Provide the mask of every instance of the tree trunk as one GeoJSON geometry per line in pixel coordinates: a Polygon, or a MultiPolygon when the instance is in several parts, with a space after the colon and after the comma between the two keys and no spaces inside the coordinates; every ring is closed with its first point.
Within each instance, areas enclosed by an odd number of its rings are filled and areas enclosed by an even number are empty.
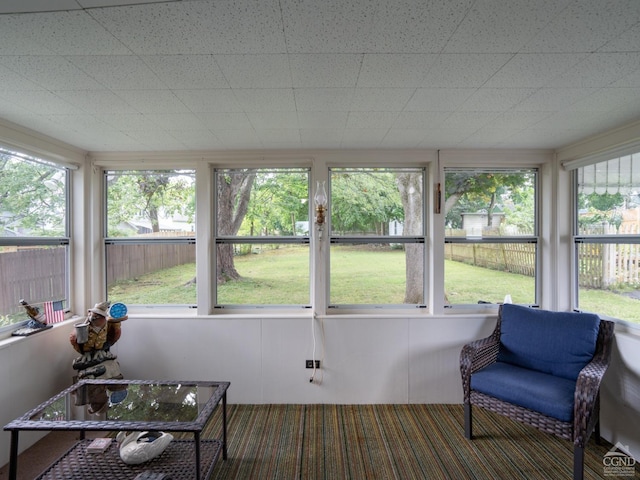
{"type": "MultiPolygon", "coordinates": [[[[422,173],[397,173],[396,180],[404,210],[404,218],[403,235],[407,236],[416,235],[423,235],[423,215],[422,206],[423,202],[422,173]]],[[[415,304],[424,304],[424,244],[405,244],[406,270],[406,285],[404,303],[415,304]]]]}
{"type": "MultiPolygon", "coordinates": [[[[235,236],[238,231],[247,212],[252,188],[256,173],[248,173],[244,171],[234,171],[218,177],[217,214],[217,231],[219,236],[235,236]]],[[[216,276],[218,285],[229,280],[239,279],[241,275],[235,270],[233,244],[217,244],[217,267],[216,276]]]]}

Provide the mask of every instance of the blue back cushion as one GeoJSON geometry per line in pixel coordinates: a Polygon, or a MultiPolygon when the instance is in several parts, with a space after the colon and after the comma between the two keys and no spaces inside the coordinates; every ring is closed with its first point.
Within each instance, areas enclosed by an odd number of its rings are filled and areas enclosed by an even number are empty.
{"type": "Polygon", "coordinates": [[[572,380],[576,380],[580,371],[592,358],[595,352],[600,320],[596,314],[568,312],[556,312],[537,309],[511,304],[503,304],[502,309],[501,340],[498,361],[504,362],[572,380]]]}

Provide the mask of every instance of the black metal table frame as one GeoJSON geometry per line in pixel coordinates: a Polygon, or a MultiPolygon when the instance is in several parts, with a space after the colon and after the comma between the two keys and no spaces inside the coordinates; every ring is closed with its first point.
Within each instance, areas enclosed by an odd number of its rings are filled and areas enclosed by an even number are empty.
{"type": "Polygon", "coordinates": [[[20,430],[43,431],[79,431],[81,441],[87,431],[141,431],[152,430],[174,432],[190,432],[194,434],[197,480],[200,480],[200,435],[206,423],[212,416],[218,405],[222,402],[222,447],[223,459],[227,460],[227,397],[226,392],[231,382],[202,381],[150,380],[125,380],[82,380],[59,393],[5,426],[4,429],[11,432],[9,480],[17,480],[17,473],[19,434],[20,430]],[[48,420],[29,420],[32,416],[64,396],[87,385],[159,385],[186,385],[208,387],[217,387],[213,395],[207,402],[195,421],[183,422],[168,422],[77,420],[58,421],[48,420]]]}

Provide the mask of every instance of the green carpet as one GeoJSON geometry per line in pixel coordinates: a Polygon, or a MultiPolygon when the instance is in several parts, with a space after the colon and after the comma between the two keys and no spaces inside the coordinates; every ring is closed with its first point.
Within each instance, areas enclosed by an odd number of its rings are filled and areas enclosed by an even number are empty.
{"type": "MultiPolygon", "coordinates": [[[[461,405],[421,404],[417,405],[228,405],[228,461],[218,460],[212,479],[260,480],[273,479],[299,480],[452,479],[572,479],[573,447],[570,442],[539,432],[532,428],[480,409],[474,409],[474,441],[465,440],[463,433],[463,413],[461,405]]],[[[585,479],[615,478],[604,476],[603,456],[612,446],[606,442],[598,446],[592,438],[585,453],[585,479]]],[[[220,416],[216,414],[204,433],[203,438],[220,436],[220,416]]]]}

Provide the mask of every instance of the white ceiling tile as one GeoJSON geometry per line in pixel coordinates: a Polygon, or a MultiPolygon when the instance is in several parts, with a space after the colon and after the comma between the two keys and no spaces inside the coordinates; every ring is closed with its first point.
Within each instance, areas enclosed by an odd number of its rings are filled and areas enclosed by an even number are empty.
{"type": "Polygon", "coordinates": [[[296,111],[293,89],[234,89],[233,91],[239,104],[245,112],[291,111],[296,111]]]}
{"type": "Polygon", "coordinates": [[[116,8],[92,9],[92,14],[101,24],[136,54],[177,54],[282,53],[286,52],[280,8],[276,0],[263,0],[259,2],[248,0],[235,0],[231,2],[202,1],[163,3],[116,8]]]}
{"type": "Polygon", "coordinates": [[[540,111],[529,112],[525,111],[507,111],[502,113],[485,124],[481,131],[490,129],[495,130],[499,129],[504,130],[520,130],[534,125],[543,120],[554,112],[540,111]]]}
{"type": "Polygon", "coordinates": [[[354,93],[351,108],[352,111],[378,111],[397,112],[402,111],[415,91],[414,89],[398,88],[357,88],[354,93]]]}
{"type": "Polygon", "coordinates": [[[509,88],[519,87],[536,88],[542,87],[574,65],[583,60],[589,54],[583,53],[574,53],[570,54],[517,54],[508,62],[492,77],[483,86],[498,88],[502,87],[509,88]]]}
{"type": "Polygon", "coordinates": [[[248,130],[253,128],[245,112],[220,112],[218,113],[198,113],[198,117],[201,119],[203,126],[214,130],[221,129],[244,129],[248,130]]]}
{"type": "Polygon", "coordinates": [[[261,140],[263,144],[269,144],[273,145],[278,144],[287,144],[300,143],[300,136],[298,128],[293,129],[281,128],[265,128],[263,129],[256,129],[256,134],[261,140]]]}
{"type": "Polygon", "coordinates": [[[301,145],[306,148],[328,148],[335,147],[335,145],[339,145],[342,140],[344,130],[340,128],[333,129],[329,128],[320,128],[304,129],[300,129],[300,137],[301,145]]]}
{"type": "Polygon", "coordinates": [[[401,129],[391,128],[384,137],[380,145],[385,148],[417,148],[424,139],[425,135],[425,129],[401,129]]]}
{"type": "Polygon", "coordinates": [[[130,50],[97,22],[93,19],[89,12],[79,10],[54,12],[43,15],[22,15],[17,18],[14,27],[23,31],[38,32],[35,38],[39,43],[52,52],[61,55],[124,55],[131,54],[130,50]]]}
{"type": "Polygon", "coordinates": [[[127,56],[75,56],[65,57],[78,68],[97,81],[104,87],[114,90],[139,89],[160,89],[167,88],[153,71],[148,67],[138,58],[134,56],[127,56]]]}
{"type": "Polygon", "coordinates": [[[640,23],[630,28],[612,40],[607,43],[598,50],[600,52],[637,52],[640,44],[640,23]]]}
{"type": "Polygon", "coordinates": [[[497,112],[508,110],[522,101],[534,93],[535,89],[517,88],[480,88],[469,97],[459,108],[459,110],[466,111],[474,111],[497,112]]]}
{"type": "Polygon", "coordinates": [[[591,52],[596,51],[640,21],[640,3],[636,0],[608,0],[604,3],[600,0],[573,1],[569,6],[557,15],[550,16],[550,23],[537,34],[535,38],[522,48],[522,52],[565,52],[591,52]]]}
{"type": "Polygon", "coordinates": [[[405,111],[451,111],[455,110],[470,96],[477,90],[474,88],[418,88],[405,107],[405,111]]]}
{"type": "Polygon", "coordinates": [[[172,91],[166,90],[116,90],[115,93],[123,99],[137,111],[143,113],[184,113],[188,112],[187,107],[174,95],[172,91]]]}
{"type": "Polygon", "coordinates": [[[69,10],[81,8],[76,0],[3,0],[0,4],[0,13],[33,12],[38,12],[54,10],[69,10]]]}
{"type": "Polygon", "coordinates": [[[149,55],[139,57],[158,77],[167,88],[174,89],[206,89],[229,88],[229,85],[213,55],[149,55]]]}
{"type": "Polygon", "coordinates": [[[484,53],[501,53],[518,51],[544,27],[550,19],[559,14],[571,0],[478,0],[473,6],[447,43],[444,52],[451,53],[471,52],[484,53]]]}
{"type": "MultiPolygon", "coordinates": [[[[640,10],[639,0],[393,0],[247,0],[151,2],[144,0],[81,0],[57,12],[0,16],[0,117],[87,150],[236,149],[281,148],[436,148],[481,146],[512,147],[560,146],[638,119],[640,108],[640,10]]],[[[39,7],[56,11],[65,0],[46,0],[39,7]]],[[[38,0],[21,0],[19,8],[32,9],[38,0]]]]}
{"type": "Polygon", "coordinates": [[[83,114],[82,110],[57,96],[54,93],[46,91],[28,91],[28,95],[24,95],[23,91],[4,91],[0,90],[0,98],[12,103],[31,112],[44,115],[51,114],[83,114]]]}
{"type": "Polygon", "coordinates": [[[148,116],[140,113],[132,114],[102,113],[95,116],[105,123],[122,132],[147,130],[148,131],[153,131],[158,130],[158,125],[151,120],[148,116]]]}
{"type": "Polygon", "coordinates": [[[135,109],[120,97],[108,90],[74,90],[70,91],[65,90],[53,92],[58,96],[69,103],[76,106],[84,112],[93,113],[136,113],[135,109]]]}
{"type": "Polygon", "coordinates": [[[357,148],[373,148],[380,145],[384,136],[388,133],[389,129],[385,128],[348,128],[343,131],[342,144],[344,146],[348,145],[357,148]]]}
{"type": "Polygon", "coordinates": [[[512,56],[508,54],[441,54],[435,61],[432,67],[425,77],[422,86],[432,88],[436,87],[451,88],[476,88],[481,86],[499,70],[512,56]]]}
{"type": "Polygon", "coordinates": [[[523,111],[556,111],[564,109],[584,98],[600,90],[596,88],[543,88],[538,90],[514,107],[514,110],[523,111]]]}
{"type": "Polygon", "coordinates": [[[184,150],[184,144],[174,137],[170,135],[165,131],[157,130],[152,132],[144,130],[145,131],[131,131],[126,133],[134,139],[144,145],[149,149],[153,151],[174,150],[184,150]]]}
{"type": "Polygon", "coordinates": [[[356,0],[333,0],[313,1],[281,0],[287,51],[291,53],[359,53],[372,51],[374,43],[373,30],[373,21],[377,8],[377,2],[360,2],[356,0]]]}
{"type": "Polygon", "coordinates": [[[25,77],[9,69],[1,64],[2,61],[0,57],[0,84],[4,90],[43,90],[43,87],[29,80],[25,77]]]}
{"type": "Polygon", "coordinates": [[[357,83],[357,87],[416,87],[421,86],[424,78],[429,69],[438,56],[434,54],[366,54],[363,59],[362,66],[357,83]]]}
{"type": "Polygon", "coordinates": [[[363,55],[355,54],[294,54],[289,56],[289,67],[291,71],[291,76],[294,87],[355,87],[361,67],[363,55]]]}
{"type": "Polygon", "coordinates": [[[231,88],[281,88],[292,87],[291,76],[287,56],[282,54],[269,54],[265,55],[216,55],[215,59],[228,83],[231,88]]]}
{"type": "Polygon", "coordinates": [[[173,90],[173,92],[180,101],[191,111],[196,113],[205,112],[241,112],[242,108],[235,95],[230,89],[206,89],[204,90],[173,90]]]}
{"type": "Polygon", "coordinates": [[[393,124],[397,117],[398,113],[394,112],[385,112],[374,111],[370,112],[350,112],[347,119],[347,129],[389,129],[393,124]]]}
{"type": "Polygon", "coordinates": [[[189,150],[209,150],[222,148],[223,144],[210,130],[199,130],[179,131],[168,130],[170,134],[185,145],[185,148],[189,150]]]}
{"type": "Polygon", "coordinates": [[[635,102],[636,107],[640,107],[640,101],[634,99],[640,98],[640,87],[635,88],[607,88],[601,89],[589,96],[569,106],[565,111],[584,111],[607,112],[614,109],[623,108],[631,102],[635,102]]]}
{"type": "Polygon", "coordinates": [[[474,0],[425,1],[421,0],[379,0],[372,27],[374,34],[371,41],[371,47],[377,52],[393,53],[398,52],[421,53],[436,53],[442,51],[451,35],[466,15],[474,0]]]}
{"type": "Polygon", "coordinates": [[[225,148],[258,148],[262,146],[262,144],[256,133],[253,129],[218,129],[213,132],[225,148]]]}
{"type": "Polygon", "coordinates": [[[640,46],[639,51],[635,52],[617,53],[595,53],[588,56],[582,61],[568,69],[566,72],[549,82],[548,86],[555,87],[605,87],[615,82],[636,71],[640,68],[640,46]]]}
{"type": "Polygon", "coordinates": [[[253,126],[256,130],[261,129],[263,130],[272,128],[273,129],[298,129],[298,118],[296,112],[249,112],[246,114],[253,126]]]}
{"type": "Polygon", "coordinates": [[[395,130],[403,129],[412,130],[423,130],[431,128],[437,128],[450,114],[450,112],[422,111],[409,112],[405,111],[399,113],[395,121],[394,126],[395,130]]]}
{"type": "Polygon", "coordinates": [[[348,115],[346,111],[341,112],[321,111],[298,111],[298,122],[301,129],[306,129],[310,130],[315,129],[341,129],[345,127],[348,115]]]}
{"type": "Polygon", "coordinates": [[[466,111],[462,112],[454,112],[443,121],[442,128],[457,129],[461,131],[469,131],[473,132],[484,126],[499,115],[495,112],[473,112],[466,111]]]}
{"type": "Polygon", "coordinates": [[[104,89],[104,86],[95,79],[65,59],[60,57],[52,56],[43,56],[39,55],[33,56],[30,55],[26,56],[6,56],[0,57],[0,62],[7,68],[12,71],[49,90],[68,90],[79,89],[83,90],[98,89],[104,89]]]}
{"type": "Polygon", "coordinates": [[[353,100],[355,89],[345,88],[301,88],[295,90],[295,100],[298,111],[329,111],[333,112],[340,111],[349,111],[353,100]]]}
{"type": "Polygon", "coordinates": [[[189,113],[167,113],[155,114],[146,114],[147,119],[154,123],[164,130],[169,131],[179,131],[192,130],[201,128],[201,121],[195,114],[189,113]]]}
{"type": "MultiPolygon", "coordinates": [[[[20,19],[24,16],[20,15],[0,15],[0,29],[2,41],[0,43],[0,55],[51,55],[54,53],[49,47],[37,41],[37,36],[33,34],[31,30],[22,29],[20,19]]],[[[0,1],[0,8],[4,3],[0,1]]]]}

